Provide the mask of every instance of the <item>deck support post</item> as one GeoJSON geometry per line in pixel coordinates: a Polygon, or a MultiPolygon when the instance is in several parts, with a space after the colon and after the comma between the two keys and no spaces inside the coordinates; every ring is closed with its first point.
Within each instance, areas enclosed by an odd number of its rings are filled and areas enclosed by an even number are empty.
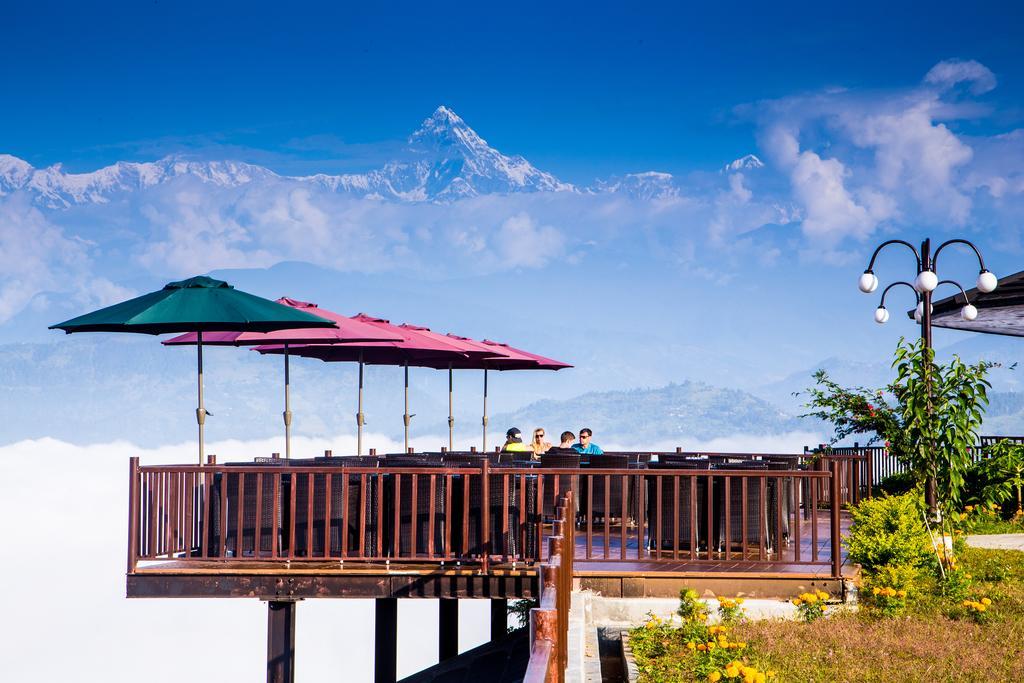
{"type": "Polygon", "coordinates": [[[837,459],[831,459],[830,509],[832,577],[836,579],[842,579],[841,536],[841,461],[837,459]]]}
{"type": "Polygon", "coordinates": [[[492,642],[502,639],[507,635],[508,615],[508,604],[507,599],[496,599],[492,598],[490,601],[490,639],[492,642]]]}
{"type": "Polygon", "coordinates": [[[267,671],[267,683],[293,683],[295,679],[294,675],[295,653],[295,629],[296,601],[283,601],[273,600],[267,602],[268,608],[267,671]]]}
{"type": "Polygon", "coordinates": [[[439,663],[458,656],[459,622],[458,624],[459,611],[458,598],[440,598],[439,603],[439,628],[438,651],[439,663]]]}
{"type": "Polygon", "coordinates": [[[377,598],[375,602],[374,673],[374,683],[395,683],[397,679],[397,625],[398,619],[397,598],[377,598]]]}

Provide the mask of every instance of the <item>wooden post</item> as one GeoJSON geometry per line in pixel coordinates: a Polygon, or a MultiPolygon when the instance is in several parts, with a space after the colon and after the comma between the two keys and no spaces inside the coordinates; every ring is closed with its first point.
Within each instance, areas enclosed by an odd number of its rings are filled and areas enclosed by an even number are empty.
{"type": "Polygon", "coordinates": [[[295,679],[294,675],[295,653],[295,627],[296,601],[268,601],[267,683],[292,683],[295,679]]]}
{"type": "Polygon", "coordinates": [[[489,460],[485,459],[481,462],[482,518],[482,544],[483,550],[482,567],[484,572],[488,571],[491,548],[490,489],[489,460]]]}
{"type": "Polygon", "coordinates": [[[507,635],[508,615],[508,604],[506,599],[492,599],[490,601],[490,638],[492,642],[502,639],[507,635]]]}
{"type": "Polygon", "coordinates": [[[136,563],[138,532],[139,499],[138,479],[139,457],[133,456],[130,461],[129,506],[128,540],[127,561],[127,574],[134,574],[136,563]]]}
{"type": "Polygon", "coordinates": [[[831,542],[832,564],[832,575],[834,579],[840,579],[842,563],[841,552],[841,535],[840,512],[841,508],[840,493],[840,473],[841,461],[832,459],[831,484],[831,504],[830,508],[831,518],[831,542]]]}
{"type": "Polygon", "coordinates": [[[438,651],[439,663],[458,656],[458,632],[459,628],[458,619],[458,598],[440,598],[439,603],[439,632],[438,651]]]}
{"type": "Polygon", "coordinates": [[[375,633],[374,656],[374,683],[395,683],[397,679],[397,598],[377,598],[375,602],[375,633]]]}

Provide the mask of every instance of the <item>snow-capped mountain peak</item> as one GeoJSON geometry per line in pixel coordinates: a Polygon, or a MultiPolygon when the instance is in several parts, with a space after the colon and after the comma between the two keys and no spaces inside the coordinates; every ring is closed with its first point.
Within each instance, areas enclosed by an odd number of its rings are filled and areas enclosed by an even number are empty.
{"type": "Polygon", "coordinates": [[[751,170],[763,168],[766,164],[754,154],[747,154],[728,163],[722,169],[722,173],[728,173],[746,170],[751,170]]]}
{"type": "MultiPolygon", "coordinates": [[[[451,108],[440,105],[409,137],[403,154],[379,168],[365,173],[292,177],[279,175],[264,167],[231,160],[197,160],[182,156],[168,156],[152,162],[119,162],[87,173],[69,173],[59,164],[39,169],[16,157],[0,153],[0,197],[16,192],[25,192],[40,206],[57,210],[81,204],[103,204],[169,182],[198,182],[222,188],[235,188],[254,183],[281,182],[314,185],[326,191],[363,198],[409,202],[445,202],[483,195],[537,192],[578,192],[582,191],[537,168],[520,155],[509,156],[492,147],[451,108]]],[[[628,174],[599,183],[585,192],[619,193],[640,200],[666,199],[679,196],[679,186],[669,173],[649,172],[628,174]]],[[[729,163],[727,170],[759,168],[764,164],[752,154],[729,163]]]]}

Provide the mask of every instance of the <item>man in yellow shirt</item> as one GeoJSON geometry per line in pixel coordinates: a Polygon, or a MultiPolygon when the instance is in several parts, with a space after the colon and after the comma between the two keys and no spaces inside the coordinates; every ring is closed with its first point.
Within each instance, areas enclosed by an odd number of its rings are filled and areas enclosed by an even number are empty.
{"type": "Polygon", "coordinates": [[[504,452],[531,452],[529,445],[523,443],[521,433],[518,428],[513,427],[506,431],[506,441],[502,449],[504,452]]]}

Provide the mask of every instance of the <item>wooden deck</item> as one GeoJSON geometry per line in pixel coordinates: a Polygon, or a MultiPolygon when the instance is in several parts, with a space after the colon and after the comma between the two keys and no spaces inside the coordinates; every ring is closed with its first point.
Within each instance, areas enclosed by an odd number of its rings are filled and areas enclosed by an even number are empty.
{"type": "MultiPolygon", "coordinates": [[[[274,598],[411,598],[533,598],[539,593],[536,565],[492,563],[485,571],[480,566],[407,562],[375,563],[327,561],[167,561],[140,564],[127,580],[127,596],[133,598],[171,597],[274,598]]],[[[818,539],[820,563],[758,562],[756,550],[745,561],[734,552],[728,561],[722,553],[713,553],[711,559],[664,558],[647,560],[587,559],[586,535],[576,533],[574,574],[577,586],[598,591],[608,596],[677,596],[679,586],[698,584],[722,591],[749,594],[789,594],[799,586],[822,586],[836,590],[839,583],[831,577],[830,540],[826,520],[821,520],[818,539]]],[[[610,534],[609,555],[613,558],[620,554],[619,534],[610,534]]],[[[591,555],[603,555],[603,536],[592,538],[591,555]]],[[[813,557],[809,535],[802,542],[800,556],[813,557]]],[[[843,575],[852,577],[855,569],[847,564],[844,551],[843,575]]],[[[795,558],[796,548],[783,549],[784,557],[795,558]]],[[[848,530],[849,516],[842,514],[843,534],[848,530]]]]}

